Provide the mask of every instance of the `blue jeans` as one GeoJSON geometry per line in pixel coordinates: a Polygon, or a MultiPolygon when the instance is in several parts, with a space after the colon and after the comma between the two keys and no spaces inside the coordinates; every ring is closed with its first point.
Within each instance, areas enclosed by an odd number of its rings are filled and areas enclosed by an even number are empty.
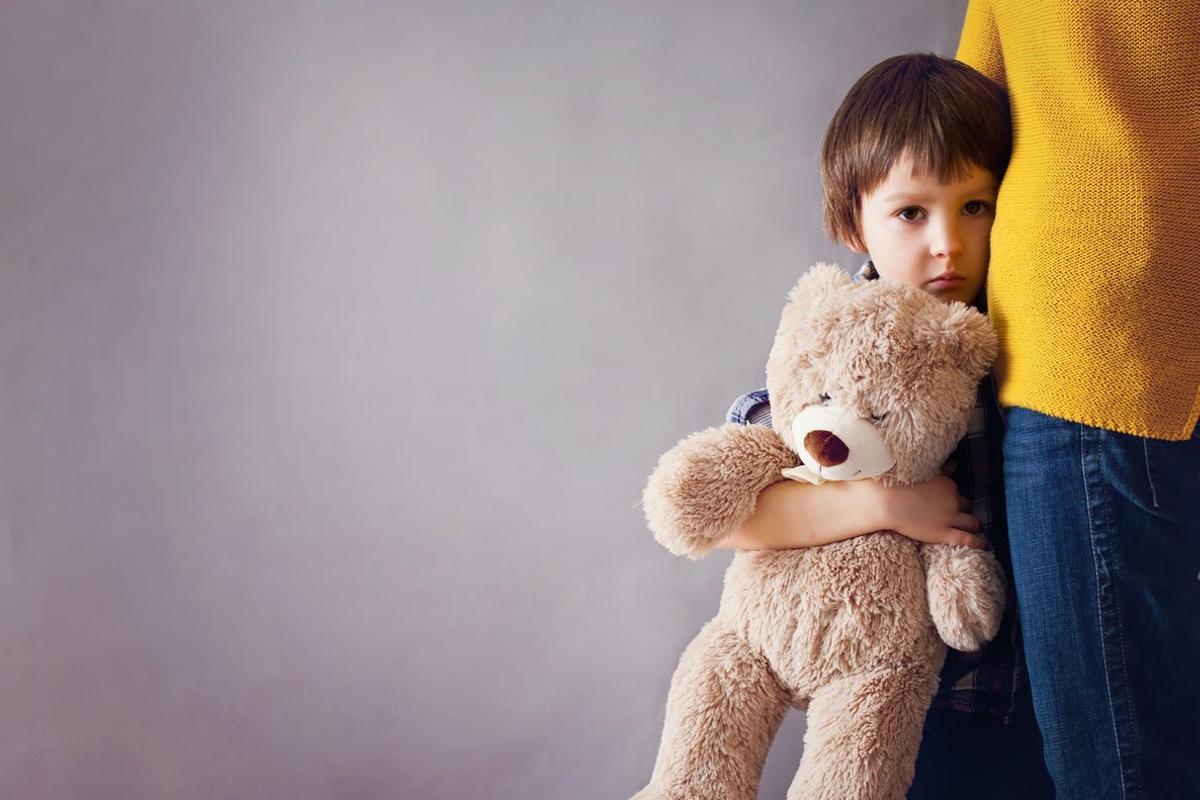
{"type": "Polygon", "coordinates": [[[1035,713],[1043,739],[1046,764],[1054,781],[1058,800],[1200,798],[1200,431],[1188,441],[1170,442],[1117,433],[1066,421],[1021,408],[1008,410],[1003,452],[1012,561],[1035,713]]]}

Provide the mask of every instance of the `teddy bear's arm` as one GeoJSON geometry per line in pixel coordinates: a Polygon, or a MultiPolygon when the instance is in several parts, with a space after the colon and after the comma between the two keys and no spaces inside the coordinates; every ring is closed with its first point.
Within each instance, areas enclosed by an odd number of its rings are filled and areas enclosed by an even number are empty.
{"type": "Polygon", "coordinates": [[[930,613],[940,637],[953,649],[968,652],[978,650],[996,635],[1005,606],[1005,582],[1002,568],[990,552],[960,545],[921,545],[922,557],[925,565],[927,593],[930,613]]]}
{"type": "Polygon", "coordinates": [[[781,470],[797,465],[798,459],[774,430],[765,426],[729,423],[692,434],[663,455],[647,481],[642,502],[648,524],[658,541],[674,554],[701,558],[755,511],[758,494],[766,487],[782,479],[781,470]]]}

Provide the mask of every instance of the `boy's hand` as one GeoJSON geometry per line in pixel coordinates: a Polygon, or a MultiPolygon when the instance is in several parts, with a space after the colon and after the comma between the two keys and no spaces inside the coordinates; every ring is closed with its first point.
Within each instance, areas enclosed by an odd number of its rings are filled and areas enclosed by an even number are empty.
{"type": "Polygon", "coordinates": [[[955,482],[944,474],[923,483],[902,487],[886,487],[876,484],[880,493],[880,509],[886,528],[922,543],[960,545],[990,550],[991,546],[985,538],[979,535],[980,524],[977,518],[966,512],[970,502],[959,495],[955,482]]]}

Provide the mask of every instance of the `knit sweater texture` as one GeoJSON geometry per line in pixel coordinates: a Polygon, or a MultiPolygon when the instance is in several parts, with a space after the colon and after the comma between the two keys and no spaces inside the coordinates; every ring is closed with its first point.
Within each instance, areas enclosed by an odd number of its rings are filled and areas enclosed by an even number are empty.
{"type": "Polygon", "coordinates": [[[1100,428],[1159,439],[1190,438],[1200,414],[1200,267],[1192,261],[1200,232],[1200,78],[1195,59],[1200,50],[1200,2],[1075,2],[1071,0],[970,0],[956,57],[1006,86],[1010,94],[1014,125],[1014,152],[998,198],[987,287],[989,312],[1001,341],[1001,357],[996,368],[1001,402],[1100,428]]]}

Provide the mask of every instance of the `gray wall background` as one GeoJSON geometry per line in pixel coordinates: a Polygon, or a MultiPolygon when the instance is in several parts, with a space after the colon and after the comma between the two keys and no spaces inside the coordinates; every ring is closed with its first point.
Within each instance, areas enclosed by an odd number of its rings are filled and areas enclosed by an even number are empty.
{"type": "MultiPolygon", "coordinates": [[[[715,609],[727,553],[697,563],[672,557],[654,543],[635,504],[655,457],[687,433],[719,422],[734,396],[758,385],[785,291],[812,260],[854,261],[820,235],[817,148],[827,120],[851,82],[877,59],[914,49],[954,53],[964,0],[869,2],[583,2],[46,2],[7,0],[0,9],[0,784],[3,798],[627,798],[647,780],[656,751],[668,683],[681,650],[715,609]]],[[[794,713],[771,754],[761,796],[782,797],[800,753],[803,719],[794,713]]]]}

